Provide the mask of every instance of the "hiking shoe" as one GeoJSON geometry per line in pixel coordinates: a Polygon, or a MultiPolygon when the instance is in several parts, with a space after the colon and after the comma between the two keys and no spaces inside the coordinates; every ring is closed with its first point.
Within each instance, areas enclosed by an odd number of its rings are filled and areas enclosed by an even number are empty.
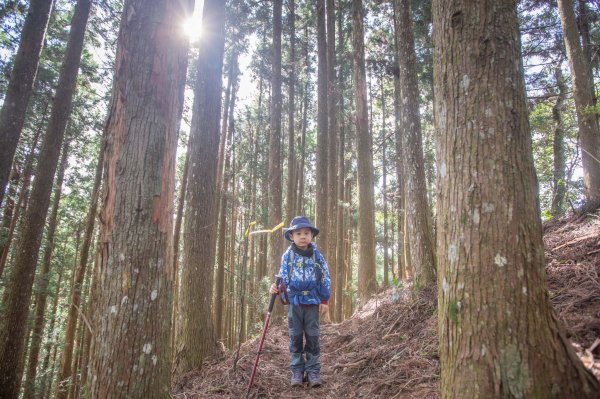
{"type": "Polygon", "coordinates": [[[311,388],[320,386],[322,383],[319,374],[319,372],[315,371],[310,371],[312,372],[308,372],[308,377],[309,385],[311,388]]]}
{"type": "Polygon", "coordinates": [[[300,371],[292,371],[291,384],[291,386],[301,386],[303,383],[303,373],[300,371]]]}

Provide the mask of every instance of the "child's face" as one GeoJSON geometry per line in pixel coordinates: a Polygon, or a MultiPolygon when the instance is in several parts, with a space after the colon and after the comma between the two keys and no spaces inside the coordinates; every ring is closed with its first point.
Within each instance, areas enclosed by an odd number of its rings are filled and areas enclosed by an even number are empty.
{"type": "Polygon", "coordinates": [[[294,243],[300,248],[305,249],[309,244],[312,240],[312,230],[309,228],[302,228],[295,230],[291,233],[291,237],[294,243]]]}

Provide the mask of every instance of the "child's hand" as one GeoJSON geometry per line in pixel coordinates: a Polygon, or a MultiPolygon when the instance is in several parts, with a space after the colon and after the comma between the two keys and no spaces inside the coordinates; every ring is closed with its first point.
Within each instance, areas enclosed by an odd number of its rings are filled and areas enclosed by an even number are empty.
{"type": "Polygon", "coordinates": [[[270,288],[269,291],[270,294],[274,295],[279,293],[279,292],[275,283],[273,283],[270,288]]]}
{"type": "Polygon", "coordinates": [[[329,311],[328,304],[323,304],[322,302],[319,306],[321,323],[328,324],[326,323],[331,323],[331,320],[329,311]]]}

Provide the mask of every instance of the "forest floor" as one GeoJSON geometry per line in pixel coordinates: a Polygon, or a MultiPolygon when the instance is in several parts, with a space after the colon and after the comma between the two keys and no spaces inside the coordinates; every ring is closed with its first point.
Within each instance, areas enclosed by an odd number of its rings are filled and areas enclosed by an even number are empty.
{"type": "MultiPolygon", "coordinates": [[[[290,373],[287,366],[289,362],[287,327],[282,322],[269,327],[250,397],[255,398],[438,398],[439,370],[437,328],[436,291],[427,290],[414,299],[410,294],[410,287],[386,289],[375,297],[350,319],[338,324],[329,324],[321,326],[321,357],[323,386],[316,388],[290,388],[289,383],[290,373]]],[[[600,212],[583,219],[573,217],[550,221],[544,225],[544,238],[549,290],[552,303],[583,363],[600,379],[600,212]]],[[[235,352],[205,363],[201,369],[185,375],[173,392],[173,398],[244,398],[258,343],[258,337],[243,344],[234,370],[235,352]]]]}

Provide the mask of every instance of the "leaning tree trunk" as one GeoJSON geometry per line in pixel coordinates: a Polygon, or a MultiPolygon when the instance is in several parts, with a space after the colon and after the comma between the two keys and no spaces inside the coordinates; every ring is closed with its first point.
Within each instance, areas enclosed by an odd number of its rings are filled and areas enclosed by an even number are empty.
{"type": "Polygon", "coordinates": [[[171,350],[170,341],[173,273],[172,242],[173,197],[178,124],[181,116],[187,66],[187,41],[182,37],[179,22],[191,13],[193,1],[165,0],[152,1],[126,0],[124,6],[117,48],[114,83],[110,111],[106,126],[107,138],[105,169],[105,194],[101,216],[99,296],[96,311],[96,325],[91,363],[90,398],[126,397],[163,398],[169,396],[171,369],[171,350]]]}
{"type": "Polygon", "coordinates": [[[31,95],[50,14],[52,8],[53,0],[31,0],[21,35],[20,44],[14,62],[0,114],[0,205],[2,204],[3,196],[10,174],[12,162],[23,127],[26,112],[30,96],[31,95]]]}
{"type": "Polygon", "coordinates": [[[425,174],[419,107],[419,96],[416,57],[410,15],[410,0],[395,0],[396,14],[399,30],[396,31],[398,48],[399,75],[401,114],[401,124],[403,128],[402,143],[402,151],[404,177],[406,214],[410,244],[413,285],[417,291],[425,286],[435,284],[435,251],[433,239],[431,214],[427,196],[427,185],[425,174]]]}
{"type": "Polygon", "coordinates": [[[366,85],[365,60],[364,50],[363,5],[362,0],[353,0],[352,19],[353,32],[352,37],[353,48],[356,115],[357,152],[358,162],[358,206],[359,210],[358,229],[359,252],[358,261],[358,293],[360,305],[364,304],[377,289],[375,258],[374,195],[373,161],[372,154],[372,139],[368,126],[367,96],[366,85]]]}
{"type": "Polygon", "coordinates": [[[596,114],[588,109],[595,107],[593,78],[590,73],[591,68],[587,65],[579,38],[572,0],[557,0],[564,34],[564,39],[570,66],[573,84],[573,93],[576,107],[579,130],[585,190],[586,197],[592,208],[600,206],[600,131],[596,114]]]}
{"type": "Polygon", "coordinates": [[[186,199],[186,216],[184,226],[184,246],[179,304],[179,313],[186,316],[179,319],[175,358],[176,372],[180,374],[200,367],[204,359],[215,354],[217,349],[212,316],[212,308],[216,237],[217,203],[217,178],[219,139],[219,121],[221,112],[222,76],[224,44],[225,4],[219,0],[208,0],[204,2],[203,18],[203,34],[197,61],[197,69],[190,140],[190,166],[186,199]]]}
{"type": "Polygon", "coordinates": [[[29,206],[25,215],[23,228],[17,247],[17,253],[6,295],[4,316],[0,322],[0,398],[12,398],[18,396],[23,368],[24,339],[27,329],[27,315],[44,224],[48,210],[54,175],[57,167],[67,121],[70,114],[72,99],[75,89],[86,27],[91,5],[91,0],[78,0],[72,20],[68,44],[61,68],[57,88],[53,102],[52,111],[42,146],[36,171],[34,184],[29,206]]]}
{"type": "Polygon", "coordinates": [[[435,85],[435,106],[438,152],[438,228],[437,253],[439,261],[438,298],[442,398],[598,398],[600,384],[582,365],[552,311],[547,292],[542,234],[521,59],[516,0],[489,1],[467,6],[457,0],[434,1],[435,85]]]}
{"type": "Polygon", "coordinates": [[[45,322],[46,302],[47,302],[52,256],[55,244],[55,234],[58,221],[58,213],[65,173],[68,161],[68,146],[69,142],[65,140],[62,151],[60,166],[57,174],[55,191],[54,189],[52,210],[48,222],[48,229],[47,233],[46,244],[39,281],[36,287],[36,300],[34,321],[34,325],[32,330],[27,369],[26,374],[23,397],[26,399],[35,397],[35,383],[43,330],[45,322]]]}

